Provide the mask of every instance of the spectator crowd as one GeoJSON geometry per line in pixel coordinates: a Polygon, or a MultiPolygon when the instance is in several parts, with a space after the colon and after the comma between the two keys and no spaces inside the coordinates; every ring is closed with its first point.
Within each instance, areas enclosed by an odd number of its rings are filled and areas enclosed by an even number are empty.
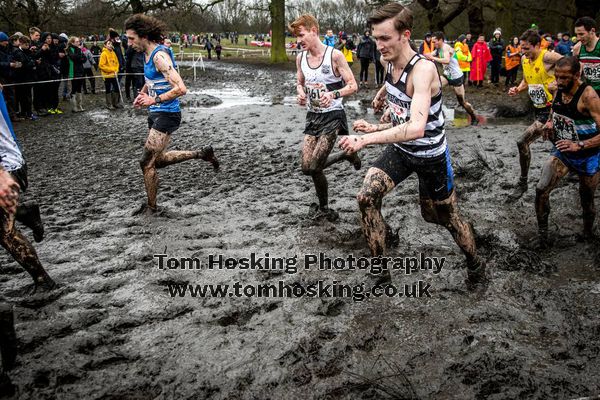
{"type": "Polygon", "coordinates": [[[70,112],[83,112],[83,94],[97,94],[96,77],[101,77],[105,85],[106,104],[109,109],[123,108],[121,95],[123,91],[127,100],[131,100],[144,85],[144,55],[128,48],[126,38],[111,28],[106,36],[93,36],[85,38],[74,36],[69,37],[64,33],[42,32],[38,27],[31,27],[26,35],[18,31],[10,36],[0,31],[0,83],[3,87],[2,91],[11,120],[15,122],[27,119],[35,120],[43,116],[64,114],[59,98],[69,102],[70,112]]]}
{"type": "MultiPolygon", "coordinates": [[[[123,108],[122,92],[128,101],[135,97],[144,84],[144,55],[127,46],[127,38],[110,28],[108,34],[84,37],[68,36],[64,33],[42,32],[38,27],[31,27],[26,35],[18,31],[10,36],[0,31],[0,82],[11,120],[37,119],[41,116],[64,114],[59,98],[70,103],[68,108],[73,112],[83,112],[84,94],[97,94],[96,78],[101,77],[104,84],[106,107],[112,110],[123,108]]],[[[518,37],[504,39],[501,28],[497,28],[488,39],[485,34],[473,35],[469,32],[459,35],[454,43],[455,56],[469,86],[480,88],[487,82],[499,87],[501,76],[505,77],[504,86],[505,91],[515,84],[521,63],[520,41],[518,37]]],[[[323,38],[323,43],[341,51],[351,67],[356,59],[359,63],[359,87],[369,87],[369,65],[374,63],[375,75],[374,81],[377,86],[383,85],[385,73],[376,44],[367,28],[361,35],[342,32],[335,34],[329,28],[323,38]]],[[[226,38],[233,44],[237,44],[240,36],[236,31],[222,34],[174,34],[164,40],[165,46],[170,47],[172,42],[184,47],[202,46],[211,60],[213,52],[219,60],[222,50],[221,39],[226,38]]],[[[537,29],[542,37],[541,47],[565,55],[572,55],[575,38],[566,30],[555,35],[542,31],[533,23],[532,28],[537,29]]],[[[427,33],[417,48],[420,54],[431,54],[437,51],[432,41],[433,34],[427,33]]],[[[257,34],[254,39],[269,40],[266,36],[257,34]]],[[[244,36],[244,44],[248,44],[248,39],[244,36]]]]}

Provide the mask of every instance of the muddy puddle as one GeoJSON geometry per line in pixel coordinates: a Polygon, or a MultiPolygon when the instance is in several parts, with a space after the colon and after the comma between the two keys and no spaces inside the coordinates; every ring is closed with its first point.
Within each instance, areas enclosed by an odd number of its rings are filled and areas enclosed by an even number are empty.
{"type": "MultiPolygon", "coordinates": [[[[519,175],[515,141],[528,124],[525,118],[505,122],[494,117],[495,104],[518,108],[520,99],[507,99],[499,92],[466,90],[477,111],[490,118],[479,127],[463,126],[459,109],[447,130],[461,212],[475,227],[479,252],[488,264],[491,281],[486,291],[473,293],[466,290],[463,258],[448,232],[423,221],[418,205],[417,178],[410,177],[383,201],[383,215],[402,237],[399,246],[390,251],[390,257],[436,257],[446,260],[438,274],[428,270],[391,272],[394,286],[429,284],[431,297],[328,298],[226,297],[179,296],[168,288],[204,285],[315,284],[320,281],[354,286],[372,282],[364,270],[305,268],[305,257],[321,253],[331,258],[363,257],[369,253],[359,226],[356,196],[368,168],[382,151],[380,147],[365,148],[361,171],[344,162],[327,169],[331,205],[341,216],[336,222],[313,218],[309,211],[316,199],[311,181],[299,171],[305,111],[294,105],[294,71],[263,65],[209,63],[196,82],[188,82],[190,93],[214,105],[185,107],[181,128],[172,135],[171,149],[186,150],[212,144],[222,163],[217,174],[203,161],[191,161],[161,169],[158,201],[164,212],[154,218],[130,216],[145,199],[139,160],[147,132],[147,116],[130,108],[112,113],[102,109],[102,94],[84,98],[89,112],[22,123],[15,128],[28,160],[30,188],[26,197],[40,203],[47,231],[44,241],[34,245],[45,268],[64,287],[58,294],[28,298],[17,294],[30,283],[29,278],[4,252],[0,252],[0,293],[14,306],[19,349],[16,367],[9,374],[17,390],[14,398],[35,399],[571,399],[598,395],[600,378],[600,270],[598,244],[577,241],[582,225],[577,184],[567,179],[552,193],[550,225],[555,247],[539,252],[529,246],[537,231],[534,208],[535,184],[551,147],[543,142],[533,143],[529,190],[512,206],[504,203],[519,175]],[[297,271],[238,269],[159,269],[155,253],[196,259],[207,263],[210,256],[237,259],[268,256],[298,260],[297,271]]],[[[379,119],[366,106],[376,91],[370,88],[347,100],[348,119],[379,119]]],[[[448,110],[457,108],[450,92],[443,92],[448,110]]]]}

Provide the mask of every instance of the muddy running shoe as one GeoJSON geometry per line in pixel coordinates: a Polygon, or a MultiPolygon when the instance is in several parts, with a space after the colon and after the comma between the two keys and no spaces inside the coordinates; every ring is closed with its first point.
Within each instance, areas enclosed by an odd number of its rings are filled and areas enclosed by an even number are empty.
{"type": "Polygon", "coordinates": [[[330,222],[334,222],[338,220],[339,218],[339,213],[334,210],[330,208],[328,208],[324,210],[322,209],[321,211],[324,215],[326,219],[330,222]]]}
{"type": "Polygon", "coordinates": [[[319,207],[317,203],[311,203],[309,207],[308,216],[311,218],[313,218],[319,210],[319,207]]]}
{"type": "Polygon", "coordinates": [[[19,213],[18,211],[17,220],[32,230],[35,242],[41,242],[44,237],[44,227],[41,218],[39,206],[37,204],[21,208],[25,211],[19,213]]]}
{"type": "Polygon", "coordinates": [[[528,183],[527,177],[521,177],[518,183],[513,191],[508,197],[506,201],[506,203],[512,203],[519,199],[527,190],[527,181],[528,183]]]}
{"type": "Polygon", "coordinates": [[[467,276],[466,283],[469,290],[473,290],[479,287],[485,287],[488,283],[488,279],[486,275],[486,266],[484,261],[479,257],[467,263],[467,276]]]}
{"type": "Polygon", "coordinates": [[[150,207],[147,203],[143,203],[137,210],[132,213],[132,216],[136,216],[143,215],[148,216],[156,214],[158,212],[158,208],[154,208],[150,207]]]}
{"type": "Polygon", "coordinates": [[[359,153],[353,153],[351,154],[346,156],[346,158],[353,166],[355,170],[360,170],[362,165],[362,162],[358,154],[359,153]]]}
{"type": "Polygon", "coordinates": [[[54,110],[54,114],[60,115],[58,114],[63,114],[63,111],[57,108],[55,109],[54,110]]]}
{"type": "Polygon", "coordinates": [[[4,371],[12,370],[17,354],[17,343],[14,325],[14,319],[12,306],[8,304],[2,304],[0,307],[0,352],[2,359],[2,367],[4,371]]]}
{"type": "Polygon", "coordinates": [[[45,293],[50,292],[59,287],[47,274],[45,274],[41,279],[35,280],[33,284],[27,286],[25,290],[25,295],[32,296],[36,294],[45,293]]]}
{"type": "Polygon", "coordinates": [[[220,166],[219,162],[214,153],[214,150],[211,145],[203,147],[199,152],[198,150],[198,158],[199,158],[212,164],[214,171],[218,171],[220,166]]]}
{"type": "Polygon", "coordinates": [[[528,242],[528,247],[534,250],[545,250],[549,249],[553,247],[553,240],[549,236],[547,229],[538,229],[538,235],[528,242]]]}
{"type": "Polygon", "coordinates": [[[314,220],[324,218],[331,222],[336,222],[339,218],[339,214],[334,210],[328,207],[319,207],[316,203],[312,203],[309,207],[308,217],[314,220]]]}

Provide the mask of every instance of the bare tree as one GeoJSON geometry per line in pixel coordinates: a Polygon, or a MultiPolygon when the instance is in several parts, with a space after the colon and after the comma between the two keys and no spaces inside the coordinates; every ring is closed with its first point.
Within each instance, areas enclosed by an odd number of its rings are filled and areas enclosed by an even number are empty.
{"type": "Polygon", "coordinates": [[[214,6],[212,12],[216,19],[222,32],[230,32],[244,30],[248,17],[247,7],[243,0],[224,0],[224,1],[214,6]]]}
{"type": "Polygon", "coordinates": [[[40,27],[44,26],[53,20],[62,17],[69,4],[66,0],[0,0],[0,18],[8,27],[8,31],[26,31],[29,27],[34,26],[40,27]]]}

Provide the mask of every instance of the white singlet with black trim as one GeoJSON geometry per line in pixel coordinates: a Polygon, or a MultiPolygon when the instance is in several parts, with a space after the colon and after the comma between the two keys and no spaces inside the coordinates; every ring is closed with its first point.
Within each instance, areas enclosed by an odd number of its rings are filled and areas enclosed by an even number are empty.
{"type": "Polygon", "coordinates": [[[342,89],[345,85],[343,79],[335,74],[333,67],[333,47],[327,46],[321,64],[315,68],[310,67],[307,60],[308,52],[304,50],[301,54],[301,70],[304,76],[305,85],[304,88],[307,98],[306,104],[308,111],[318,113],[324,113],[336,110],[343,110],[342,98],[337,99],[333,99],[329,107],[325,108],[320,107],[320,98],[323,93],[342,89]]]}
{"type": "MultiPolygon", "coordinates": [[[[444,118],[442,110],[442,100],[441,81],[439,93],[432,97],[427,120],[424,137],[405,142],[393,144],[403,151],[409,154],[417,157],[428,158],[439,156],[445,152],[447,147],[444,125],[444,118]]],[[[388,64],[388,68],[385,80],[387,95],[387,103],[390,109],[391,115],[392,125],[396,126],[406,123],[410,118],[410,108],[412,100],[406,93],[406,84],[409,74],[416,63],[421,60],[428,61],[422,56],[416,53],[406,66],[398,81],[394,84],[392,75],[393,69],[392,63],[388,64]]]]}

